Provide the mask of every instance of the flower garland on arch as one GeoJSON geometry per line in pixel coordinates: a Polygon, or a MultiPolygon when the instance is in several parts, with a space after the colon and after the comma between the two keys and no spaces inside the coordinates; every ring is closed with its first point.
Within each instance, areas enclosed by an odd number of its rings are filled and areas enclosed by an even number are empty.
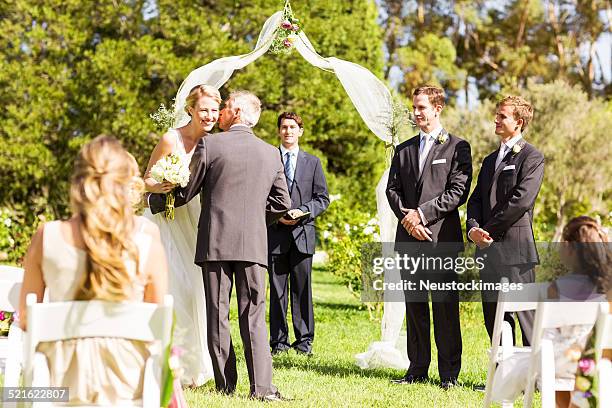
{"type": "Polygon", "coordinates": [[[293,45],[298,38],[298,34],[301,32],[301,28],[299,24],[299,19],[295,18],[291,8],[290,1],[286,0],[283,11],[283,17],[280,24],[276,30],[275,35],[269,50],[274,54],[288,54],[293,49],[293,45]]]}

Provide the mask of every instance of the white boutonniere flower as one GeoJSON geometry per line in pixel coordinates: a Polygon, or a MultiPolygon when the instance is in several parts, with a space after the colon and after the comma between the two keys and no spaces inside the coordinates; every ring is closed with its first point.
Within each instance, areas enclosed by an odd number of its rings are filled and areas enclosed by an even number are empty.
{"type": "Polygon", "coordinates": [[[441,132],[437,137],[437,139],[436,139],[439,144],[444,144],[448,139],[448,134],[445,132],[441,132]]]}
{"type": "Polygon", "coordinates": [[[521,148],[520,144],[516,143],[512,148],[512,152],[514,156],[515,155],[519,153],[521,151],[522,147],[521,148]]]}

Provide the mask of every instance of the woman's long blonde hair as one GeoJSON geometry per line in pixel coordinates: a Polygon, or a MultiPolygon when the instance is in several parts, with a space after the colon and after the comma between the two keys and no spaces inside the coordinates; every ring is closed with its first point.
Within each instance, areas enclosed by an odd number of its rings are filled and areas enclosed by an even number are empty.
{"type": "Polygon", "coordinates": [[[120,301],[131,297],[133,276],[128,272],[127,263],[134,262],[138,274],[138,250],[133,240],[134,224],[134,202],[143,190],[143,184],[136,161],[121,145],[119,141],[112,136],[100,135],[84,146],[77,157],[71,182],[70,197],[73,214],[77,216],[80,222],[80,229],[86,249],[86,272],[85,277],[76,294],[76,300],[102,299],[113,301],[120,301]]]}

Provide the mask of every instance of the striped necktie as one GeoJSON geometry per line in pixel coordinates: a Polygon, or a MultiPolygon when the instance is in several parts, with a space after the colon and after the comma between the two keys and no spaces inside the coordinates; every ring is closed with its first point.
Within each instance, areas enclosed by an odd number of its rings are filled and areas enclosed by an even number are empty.
{"type": "Polygon", "coordinates": [[[285,161],[284,166],[285,174],[287,179],[287,183],[290,190],[291,189],[293,182],[294,173],[294,169],[292,165],[292,153],[288,151],[285,155],[285,161]]]}

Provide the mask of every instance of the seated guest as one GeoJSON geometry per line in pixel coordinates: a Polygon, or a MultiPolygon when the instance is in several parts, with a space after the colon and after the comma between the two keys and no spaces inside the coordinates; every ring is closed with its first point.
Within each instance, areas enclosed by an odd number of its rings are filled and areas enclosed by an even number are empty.
{"type": "MultiPolygon", "coordinates": [[[[594,347],[595,343],[596,333],[594,328],[590,335],[586,345],[578,358],[572,359],[577,362],[578,368],[576,371],[575,391],[571,393],[571,403],[568,405],[573,408],[581,408],[586,407],[599,406],[597,400],[598,394],[597,383],[593,378],[596,371],[595,351],[594,347]]],[[[612,260],[609,251],[606,251],[608,256],[607,261],[607,273],[600,275],[599,284],[603,290],[607,295],[610,313],[612,313],[612,260]]],[[[569,397],[568,393],[557,393],[557,403],[559,407],[567,407],[569,397]]],[[[606,247],[609,248],[609,241],[607,235],[603,229],[599,228],[599,235],[603,242],[607,243],[606,247]]],[[[612,349],[604,349],[602,355],[603,359],[612,360],[612,349]]],[[[585,260],[592,263],[592,258],[587,258],[589,254],[585,254],[585,260]]],[[[584,231],[577,230],[576,233],[584,233],[584,231]]],[[[580,350],[571,350],[579,352],[580,354],[580,350]]],[[[578,356],[574,351],[573,355],[578,356]]],[[[604,248],[603,244],[600,249],[604,248]]],[[[590,220],[591,223],[595,221],[590,220]]]]}
{"type": "MultiPolygon", "coordinates": [[[[563,244],[560,249],[560,256],[563,263],[569,269],[569,273],[553,281],[549,286],[547,292],[549,298],[564,301],[589,301],[604,300],[610,278],[612,256],[610,252],[606,233],[594,219],[581,215],[569,221],[562,233],[563,244]]],[[[593,328],[593,324],[566,326],[554,329],[544,329],[543,338],[552,340],[554,345],[555,367],[556,377],[573,380],[578,364],[574,356],[582,351],[593,328]]],[[[529,354],[516,354],[501,363],[495,375],[492,392],[494,401],[515,400],[526,387],[526,373],[529,366],[529,354]]],[[[569,392],[556,392],[557,406],[567,407],[569,402],[569,392]]]]}
{"type": "MultiPolygon", "coordinates": [[[[25,330],[27,318],[25,300],[27,293],[35,293],[41,303],[46,287],[50,302],[81,300],[134,301],[161,303],[167,287],[167,263],[157,227],[151,222],[134,214],[133,205],[139,201],[143,186],[136,161],[114,137],[99,136],[82,148],[76,159],[70,190],[72,217],[65,221],[54,221],[46,223],[34,234],[24,262],[25,273],[20,302],[20,324],[25,330]]],[[[104,337],[76,339],[39,343],[37,350],[47,357],[52,386],[69,387],[70,404],[120,405],[142,398],[144,364],[150,353],[146,343],[117,338],[104,337]]]]}

